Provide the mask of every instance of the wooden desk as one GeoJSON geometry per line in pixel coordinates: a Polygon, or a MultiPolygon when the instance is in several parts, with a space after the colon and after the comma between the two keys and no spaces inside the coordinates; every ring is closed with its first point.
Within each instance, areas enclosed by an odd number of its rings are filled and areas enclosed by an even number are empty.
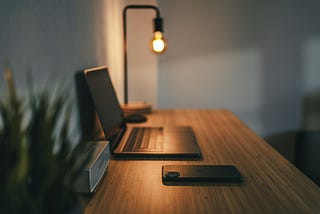
{"type": "Polygon", "coordinates": [[[148,118],[147,125],[191,125],[194,130],[203,154],[203,161],[179,161],[139,160],[135,161],[125,160],[112,160],[105,176],[97,192],[89,198],[84,213],[211,213],[320,213],[320,188],[252,131],[233,114],[226,110],[162,110],[153,112],[148,118]],[[161,175],[161,166],[167,164],[235,164],[246,181],[241,185],[218,185],[196,186],[166,186],[162,184],[161,175]]]}

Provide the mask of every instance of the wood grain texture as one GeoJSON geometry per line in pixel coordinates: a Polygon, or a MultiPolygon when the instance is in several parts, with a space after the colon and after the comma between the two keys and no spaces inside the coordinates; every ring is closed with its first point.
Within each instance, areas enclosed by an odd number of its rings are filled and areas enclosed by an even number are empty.
{"type": "Polygon", "coordinates": [[[88,198],[85,207],[85,213],[199,213],[320,213],[320,188],[252,131],[233,114],[226,110],[157,110],[148,116],[148,122],[141,125],[192,125],[203,154],[203,161],[174,161],[152,160],[111,160],[108,170],[96,193],[88,198]],[[227,185],[167,186],[162,184],[161,175],[161,166],[170,164],[235,164],[246,181],[240,185],[231,184],[227,185]]]}

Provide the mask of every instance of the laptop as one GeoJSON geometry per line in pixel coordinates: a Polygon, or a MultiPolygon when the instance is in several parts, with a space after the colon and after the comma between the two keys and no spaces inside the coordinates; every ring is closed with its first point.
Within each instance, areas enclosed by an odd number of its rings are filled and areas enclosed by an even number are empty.
{"type": "Polygon", "coordinates": [[[194,158],[199,159],[202,155],[194,133],[191,126],[170,126],[166,127],[150,126],[127,126],[124,116],[111,81],[107,67],[103,66],[84,70],[85,77],[93,102],[106,138],[110,143],[111,151],[115,157],[132,158],[174,158],[185,159],[194,158]]]}

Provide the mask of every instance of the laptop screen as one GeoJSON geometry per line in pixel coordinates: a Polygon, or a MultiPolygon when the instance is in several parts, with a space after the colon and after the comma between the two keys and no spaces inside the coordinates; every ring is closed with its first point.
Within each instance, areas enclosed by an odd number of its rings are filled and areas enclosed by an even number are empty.
{"type": "Polygon", "coordinates": [[[104,67],[99,67],[85,70],[84,72],[87,83],[97,112],[99,116],[100,122],[104,131],[106,139],[110,141],[111,147],[115,146],[112,141],[120,132],[124,127],[124,123],[123,114],[110,78],[107,67],[103,66],[104,67]]]}

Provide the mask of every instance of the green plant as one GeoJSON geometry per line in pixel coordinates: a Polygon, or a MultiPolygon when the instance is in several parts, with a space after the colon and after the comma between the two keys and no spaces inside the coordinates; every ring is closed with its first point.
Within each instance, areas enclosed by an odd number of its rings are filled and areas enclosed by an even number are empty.
{"type": "Polygon", "coordinates": [[[11,70],[7,65],[5,71],[8,93],[0,102],[0,213],[62,213],[69,212],[77,202],[77,195],[73,189],[72,185],[86,160],[79,160],[79,154],[85,145],[84,143],[72,142],[69,136],[69,119],[71,111],[71,104],[68,100],[67,94],[63,91],[59,91],[55,96],[51,97],[47,90],[43,90],[38,93],[34,92],[32,81],[29,81],[29,97],[23,98],[18,96],[14,83],[11,70]],[[74,148],[71,146],[75,144],[74,148]]]}

